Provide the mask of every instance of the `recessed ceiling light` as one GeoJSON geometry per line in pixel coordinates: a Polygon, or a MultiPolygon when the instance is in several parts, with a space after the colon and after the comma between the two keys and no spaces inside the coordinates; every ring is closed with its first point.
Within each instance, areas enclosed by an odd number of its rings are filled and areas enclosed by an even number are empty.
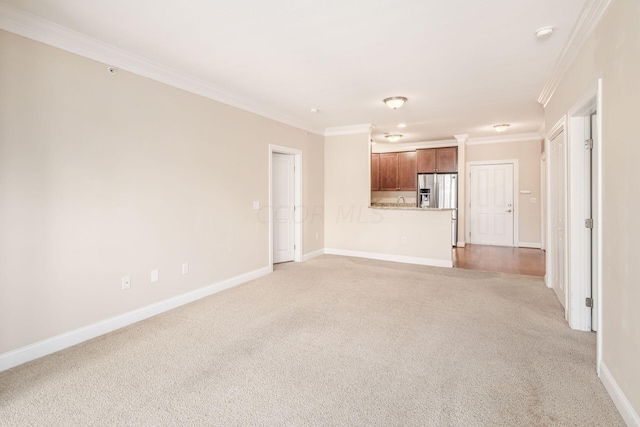
{"type": "Polygon", "coordinates": [[[408,100],[406,97],[395,96],[393,97],[385,98],[383,101],[388,107],[395,110],[403,106],[408,100]]]}
{"type": "Polygon", "coordinates": [[[499,133],[503,133],[504,132],[509,128],[510,124],[498,124],[493,126],[495,130],[499,133]]]}
{"type": "Polygon", "coordinates": [[[399,134],[385,134],[385,139],[386,137],[387,141],[393,143],[398,142],[403,135],[399,134]]]}
{"type": "Polygon", "coordinates": [[[405,128],[408,126],[404,123],[400,123],[396,126],[399,128],[405,128]]]}
{"type": "Polygon", "coordinates": [[[547,38],[553,33],[554,29],[553,27],[547,26],[549,27],[544,27],[540,28],[537,30],[535,32],[536,37],[540,39],[544,39],[547,38]]]}

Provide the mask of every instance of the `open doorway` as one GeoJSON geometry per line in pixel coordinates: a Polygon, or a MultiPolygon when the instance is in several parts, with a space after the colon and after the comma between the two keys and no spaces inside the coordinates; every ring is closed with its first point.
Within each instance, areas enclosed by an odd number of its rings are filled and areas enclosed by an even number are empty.
{"type": "Polygon", "coordinates": [[[302,151],[291,148],[269,144],[269,264],[293,261],[300,262],[302,258],[302,220],[301,216],[302,186],[301,174],[302,162],[302,151]]]}

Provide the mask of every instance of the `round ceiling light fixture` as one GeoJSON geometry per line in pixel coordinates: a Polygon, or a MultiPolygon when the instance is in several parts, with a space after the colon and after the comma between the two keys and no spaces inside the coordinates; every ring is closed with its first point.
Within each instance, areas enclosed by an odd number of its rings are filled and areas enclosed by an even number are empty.
{"type": "Polygon", "coordinates": [[[389,142],[393,143],[398,142],[403,135],[399,134],[385,134],[384,136],[387,140],[389,142]]]}
{"type": "Polygon", "coordinates": [[[406,97],[395,96],[393,97],[385,98],[383,101],[388,107],[395,110],[403,106],[408,100],[406,97]]]}
{"type": "Polygon", "coordinates": [[[396,126],[399,128],[405,128],[407,127],[406,123],[400,123],[396,126]]]}
{"type": "Polygon", "coordinates": [[[498,124],[493,126],[495,130],[499,133],[502,133],[506,131],[510,126],[510,124],[498,124]]]}
{"type": "Polygon", "coordinates": [[[549,26],[545,27],[542,27],[535,31],[535,34],[538,39],[545,39],[549,37],[550,37],[554,30],[554,28],[549,26]]]}

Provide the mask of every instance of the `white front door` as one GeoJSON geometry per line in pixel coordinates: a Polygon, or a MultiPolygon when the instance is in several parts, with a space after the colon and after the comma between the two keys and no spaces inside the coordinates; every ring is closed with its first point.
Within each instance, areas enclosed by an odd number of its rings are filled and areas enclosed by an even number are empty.
{"type": "Polygon", "coordinates": [[[549,206],[550,226],[549,257],[550,262],[548,266],[551,279],[551,286],[562,306],[566,308],[565,279],[566,253],[566,234],[565,185],[565,163],[566,156],[565,133],[562,131],[549,141],[550,160],[549,169],[549,206]]]}
{"type": "Polygon", "coordinates": [[[273,227],[273,262],[278,263],[292,261],[294,260],[294,241],[295,233],[294,210],[294,155],[277,153],[272,153],[272,179],[273,227]]]}
{"type": "Polygon", "coordinates": [[[475,244],[503,246],[514,246],[514,167],[512,163],[492,164],[470,165],[470,243],[475,244]]]}

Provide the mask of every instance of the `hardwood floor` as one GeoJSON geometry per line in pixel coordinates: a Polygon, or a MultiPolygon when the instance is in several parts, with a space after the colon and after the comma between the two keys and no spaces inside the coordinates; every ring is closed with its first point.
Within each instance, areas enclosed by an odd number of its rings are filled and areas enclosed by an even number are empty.
{"type": "Polygon", "coordinates": [[[467,245],[465,248],[457,247],[453,249],[453,256],[454,268],[500,272],[538,276],[544,276],[546,270],[545,263],[545,252],[539,249],[521,248],[475,245],[467,245]]]}

